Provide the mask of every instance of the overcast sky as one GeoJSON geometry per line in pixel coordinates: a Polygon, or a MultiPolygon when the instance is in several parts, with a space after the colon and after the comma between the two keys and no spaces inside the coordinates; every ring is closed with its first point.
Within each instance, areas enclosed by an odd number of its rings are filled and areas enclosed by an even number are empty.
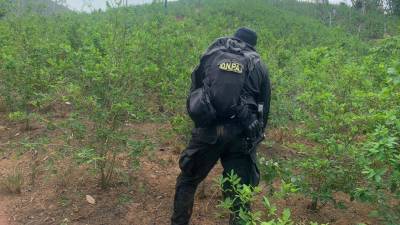
{"type": "MultiPolygon", "coordinates": [[[[79,10],[90,11],[90,8],[95,9],[101,9],[99,8],[105,9],[106,5],[106,0],[66,0],[68,7],[73,8],[71,9],[79,10]]],[[[131,4],[137,4],[150,3],[153,1],[151,0],[128,0],[128,3],[131,4]]],[[[349,0],[328,0],[332,3],[349,2],[351,1],[349,0]]]]}
{"type": "MultiPolygon", "coordinates": [[[[106,0],[66,0],[66,2],[68,6],[69,7],[76,10],[83,10],[87,11],[90,9],[88,8],[99,9],[105,9],[106,7],[106,0]]],[[[139,4],[150,3],[153,1],[151,0],[128,0],[128,3],[131,4],[139,4]]],[[[109,2],[113,2],[112,0],[109,2]]],[[[124,2],[126,1],[124,0],[123,0],[124,2]]]]}

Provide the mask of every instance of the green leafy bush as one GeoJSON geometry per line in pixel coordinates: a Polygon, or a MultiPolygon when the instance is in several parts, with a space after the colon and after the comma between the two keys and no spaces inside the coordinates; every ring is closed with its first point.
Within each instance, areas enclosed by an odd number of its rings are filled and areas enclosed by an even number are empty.
{"type": "MultiPolygon", "coordinates": [[[[239,216],[239,224],[250,225],[293,225],[296,223],[291,220],[291,214],[289,209],[284,209],[281,215],[277,215],[277,210],[276,206],[272,204],[265,195],[262,199],[262,203],[266,210],[261,211],[257,211],[253,212],[249,210],[249,206],[257,200],[257,196],[261,190],[259,187],[253,187],[245,184],[241,184],[240,179],[236,174],[232,171],[228,176],[223,178],[221,177],[218,181],[219,186],[223,192],[230,192],[233,194],[233,198],[227,198],[220,202],[219,207],[230,213],[239,216]],[[227,185],[225,184],[229,184],[229,190],[226,189],[227,185]],[[262,218],[269,218],[266,220],[262,218]]],[[[317,225],[317,223],[309,223],[312,225],[317,225]]]]}
{"type": "MultiPolygon", "coordinates": [[[[337,6],[288,1],[240,0],[183,0],[169,4],[168,10],[158,3],[131,7],[116,7],[112,4],[105,12],[97,11],[90,14],[73,12],[45,16],[27,12],[22,17],[11,14],[1,17],[5,8],[0,7],[0,100],[5,103],[10,121],[25,122],[28,129],[33,120],[41,122],[50,107],[68,101],[72,112],[61,128],[68,134],[67,141],[72,144],[78,140],[72,154],[78,163],[87,165],[95,173],[103,187],[108,187],[118,173],[118,157],[129,155],[129,161],[134,162],[151,143],[132,141],[125,125],[132,122],[170,123],[173,131],[165,136],[186,142],[192,123],[186,115],[185,102],[190,83],[190,72],[198,62],[198,57],[216,37],[230,35],[240,26],[252,27],[259,35],[257,50],[269,67],[273,91],[269,129],[278,128],[287,131],[303,144],[292,143],[305,155],[277,163],[265,161],[260,164],[265,181],[271,186],[270,193],[276,192],[271,185],[275,180],[281,180],[282,188],[276,193],[284,197],[295,191],[311,197],[315,209],[318,201],[335,203],[334,192],[343,192],[364,200],[369,200],[380,208],[380,215],[390,221],[397,219],[398,211],[389,199],[397,198],[398,174],[398,139],[400,64],[400,38],[398,34],[398,18],[373,12],[364,15],[344,5],[337,6]],[[334,9],[337,13],[331,22],[326,15],[334,9]],[[384,24],[387,29],[386,35],[382,30],[384,24]]],[[[59,129],[51,122],[46,122],[51,130],[59,129]]],[[[246,192],[254,192],[246,186],[246,192]]],[[[0,5],[8,1],[0,1],[0,5]]]]}

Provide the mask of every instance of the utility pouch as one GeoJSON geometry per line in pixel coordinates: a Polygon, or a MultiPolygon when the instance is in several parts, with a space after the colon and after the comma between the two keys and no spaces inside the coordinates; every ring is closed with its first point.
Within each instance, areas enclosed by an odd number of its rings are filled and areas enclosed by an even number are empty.
{"type": "Polygon", "coordinates": [[[193,155],[197,152],[193,151],[189,151],[185,150],[181,155],[179,161],[179,166],[181,170],[188,174],[191,174],[194,167],[194,164],[193,155]]]}
{"type": "Polygon", "coordinates": [[[209,126],[215,122],[217,115],[216,116],[216,111],[211,102],[207,86],[204,85],[204,86],[193,91],[190,94],[187,101],[187,110],[190,117],[198,127],[205,127],[209,126]]]}

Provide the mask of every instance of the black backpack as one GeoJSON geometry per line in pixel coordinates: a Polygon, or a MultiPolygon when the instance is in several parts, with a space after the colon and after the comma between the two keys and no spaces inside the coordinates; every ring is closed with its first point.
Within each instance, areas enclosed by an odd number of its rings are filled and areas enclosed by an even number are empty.
{"type": "Polygon", "coordinates": [[[255,51],[251,49],[244,43],[234,39],[225,38],[217,40],[218,45],[211,46],[201,58],[200,63],[203,67],[204,75],[203,85],[190,93],[187,102],[187,106],[188,114],[195,123],[197,127],[204,127],[212,125],[219,121],[223,121],[235,118],[236,114],[236,109],[242,103],[241,99],[244,85],[250,73],[259,59],[259,55],[255,51]]]}

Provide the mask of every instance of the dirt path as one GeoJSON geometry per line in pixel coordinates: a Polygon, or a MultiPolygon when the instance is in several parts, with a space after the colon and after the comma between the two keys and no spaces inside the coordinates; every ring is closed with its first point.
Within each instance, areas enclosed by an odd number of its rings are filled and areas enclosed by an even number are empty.
{"type": "MultiPolygon", "coordinates": [[[[20,195],[6,195],[0,192],[0,225],[28,224],[33,225],[44,225],[65,224],[84,225],[88,224],[97,225],[117,224],[122,225],[168,225],[171,218],[176,178],[180,171],[178,167],[179,151],[185,147],[177,147],[169,143],[158,143],[160,124],[140,124],[129,128],[135,131],[135,140],[153,137],[154,143],[154,149],[145,153],[140,159],[140,167],[128,177],[120,180],[128,183],[117,183],[112,187],[106,190],[99,188],[95,177],[89,173],[85,167],[68,167],[74,162],[64,158],[57,162],[57,175],[47,172],[50,159],[58,160],[52,152],[61,152],[58,141],[57,132],[44,130],[35,130],[49,136],[55,144],[48,148],[45,155],[40,155],[41,163],[40,172],[37,177],[37,182],[34,187],[25,185],[24,190],[20,195]],[[96,204],[89,204],[84,195],[90,195],[96,199],[96,204]]],[[[294,195],[287,199],[272,199],[279,209],[290,208],[292,213],[293,220],[306,224],[307,220],[328,223],[334,225],[346,225],[363,223],[369,225],[378,225],[378,222],[368,217],[369,211],[374,209],[364,204],[349,201],[347,195],[339,194],[336,198],[345,205],[347,209],[340,209],[329,203],[317,213],[308,210],[309,199],[301,195],[294,195]]],[[[196,196],[192,219],[192,225],[223,225],[228,224],[228,216],[221,217],[221,210],[217,206],[222,198],[221,192],[217,186],[215,180],[222,172],[222,168],[219,163],[211,172],[196,196]]],[[[31,155],[27,153],[17,159],[11,157],[0,157],[0,179],[18,165],[28,180],[29,176],[31,155]]],[[[278,145],[270,147],[260,147],[259,153],[268,158],[289,159],[297,156],[297,151],[278,145]]],[[[14,136],[20,129],[16,128],[3,135],[0,131],[0,143],[9,141],[17,143],[23,135],[14,136]]],[[[254,210],[264,210],[261,204],[256,203],[254,210]]],[[[31,133],[32,138],[36,138],[40,135],[31,133]]],[[[261,189],[266,190],[265,184],[261,189]]],[[[0,113],[0,127],[2,121],[0,113]]],[[[121,163],[121,167],[127,166],[121,163]]],[[[12,152],[11,148],[7,151],[12,152]]]]}
{"type": "Polygon", "coordinates": [[[6,202],[4,198],[0,194],[0,225],[10,225],[7,213],[6,212],[6,202]]]}
{"type": "Polygon", "coordinates": [[[2,133],[1,125],[2,127],[1,121],[1,117],[0,119],[0,225],[11,225],[9,221],[8,207],[11,205],[10,201],[11,200],[6,197],[5,193],[1,184],[2,184],[3,177],[5,177],[7,169],[11,168],[12,167],[12,163],[10,160],[6,160],[5,156],[1,154],[1,144],[5,142],[1,139],[7,136],[2,133]]]}

